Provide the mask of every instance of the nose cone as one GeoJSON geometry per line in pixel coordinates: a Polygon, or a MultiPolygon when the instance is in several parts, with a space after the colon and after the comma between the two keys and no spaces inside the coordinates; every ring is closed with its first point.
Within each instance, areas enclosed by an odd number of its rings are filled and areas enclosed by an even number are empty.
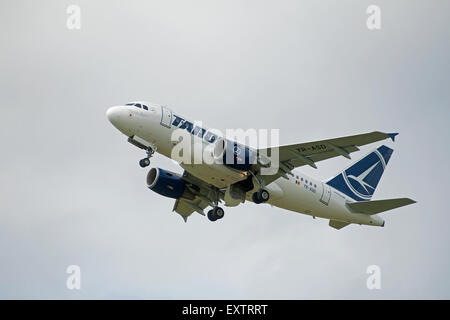
{"type": "Polygon", "coordinates": [[[132,119],[132,114],[126,106],[114,106],[107,109],[106,114],[109,121],[120,131],[128,136],[134,135],[135,125],[132,119]]]}
{"type": "Polygon", "coordinates": [[[121,107],[117,106],[112,107],[108,108],[106,114],[108,119],[113,125],[117,127],[119,124],[121,117],[121,107]]]}

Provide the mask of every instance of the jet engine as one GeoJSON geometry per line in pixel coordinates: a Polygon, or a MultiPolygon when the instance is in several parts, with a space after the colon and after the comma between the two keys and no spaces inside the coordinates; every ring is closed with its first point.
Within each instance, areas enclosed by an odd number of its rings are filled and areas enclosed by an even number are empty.
{"type": "Polygon", "coordinates": [[[146,179],[148,188],[157,193],[163,196],[176,199],[183,198],[193,200],[195,197],[191,191],[187,188],[186,183],[180,176],[176,174],[160,168],[151,168],[148,174],[146,179]]]}
{"type": "Polygon", "coordinates": [[[234,169],[242,171],[246,171],[250,170],[253,164],[256,164],[257,157],[257,153],[245,146],[233,141],[222,139],[217,142],[214,149],[214,158],[218,160],[221,159],[224,165],[234,169]]]}

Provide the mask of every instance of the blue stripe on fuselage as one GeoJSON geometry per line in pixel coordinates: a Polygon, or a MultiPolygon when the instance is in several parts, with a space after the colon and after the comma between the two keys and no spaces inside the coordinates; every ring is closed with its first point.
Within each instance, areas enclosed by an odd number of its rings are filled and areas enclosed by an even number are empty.
{"type": "Polygon", "coordinates": [[[209,132],[205,129],[199,126],[195,126],[192,122],[186,120],[179,116],[174,114],[173,118],[172,126],[176,127],[180,129],[184,129],[194,136],[197,136],[204,139],[207,143],[212,143],[216,141],[218,137],[217,135],[211,132],[209,132]]]}

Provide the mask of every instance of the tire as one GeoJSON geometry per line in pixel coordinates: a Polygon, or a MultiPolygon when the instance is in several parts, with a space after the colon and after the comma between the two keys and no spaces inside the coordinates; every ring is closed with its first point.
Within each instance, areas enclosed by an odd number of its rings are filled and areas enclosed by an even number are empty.
{"type": "Polygon", "coordinates": [[[213,210],[209,210],[207,214],[208,219],[213,222],[217,220],[217,219],[216,215],[215,215],[213,210]]]}
{"type": "Polygon", "coordinates": [[[143,168],[144,168],[150,165],[150,160],[147,158],[143,158],[145,159],[141,159],[139,162],[139,165],[143,168]]]}
{"type": "Polygon", "coordinates": [[[269,192],[267,190],[263,189],[258,192],[259,193],[259,197],[262,202],[267,202],[269,200],[270,196],[269,192]]]}
{"type": "Polygon", "coordinates": [[[215,207],[213,210],[213,214],[215,215],[216,219],[222,219],[224,216],[224,210],[220,207],[215,207]]]}
{"type": "Polygon", "coordinates": [[[255,204],[260,204],[262,202],[259,196],[259,194],[260,193],[257,192],[253,193],[252,198],[252,199],[255,204]]]}

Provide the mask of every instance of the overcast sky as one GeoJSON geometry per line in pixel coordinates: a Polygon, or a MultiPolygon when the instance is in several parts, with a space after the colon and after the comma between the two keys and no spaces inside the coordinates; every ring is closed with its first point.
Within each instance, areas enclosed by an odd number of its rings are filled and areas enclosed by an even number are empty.
{"type": "MultiPolygon", "coordinates": [[[[0,298],[152,298],[205,299],[402,298],[450,298],[449,215],[447,196],[449,177],[450,31],[448,18],[449,0],[418,1],[286,1],[30,1],[4,0],[0,2],[0,96],[1,100],[0,213],[0,298]],[[385,142],[395,150],[373,199],[410,196],[419,203],[384,214],[385,228],[352,225],[338,231],[329,227],[327,221],[265,205],[248,204],[226,210],[225,219],[215,223],[195,213],[186,222],[172,211],[173,201],[145,188],[146,169],[139,168],[137,161],[145,155],[108,122],[104,113],[108,107],[134,100],[145,100],[168,105],[177,112],[216,128],[279,128],[281,144],[311,141],[378,130],[400,133],[395,143],[385,142]],[[371,3],[381,6],[381,30],[371,31],[366,28],[366,9],[371,3]],[[66,289],[66,267],[73,264],[81,266],[81,291],[66,289]],[[381,267],[382,290],[367,290],[367,266],[376,265],[381,267]],[[81,30],[68,30],[66,8],[72,3],[81,7],[81,30]]],[[[300,168],[305,173],[326,180],[350,163],[344,157],[321,162],[318,169],[300,168]]],[[[157,154],[151,165],[182,172],[172,161],[157,154]]],[[[366,146],[352,158],[357,158],[380,144],[366,146]]]]}

